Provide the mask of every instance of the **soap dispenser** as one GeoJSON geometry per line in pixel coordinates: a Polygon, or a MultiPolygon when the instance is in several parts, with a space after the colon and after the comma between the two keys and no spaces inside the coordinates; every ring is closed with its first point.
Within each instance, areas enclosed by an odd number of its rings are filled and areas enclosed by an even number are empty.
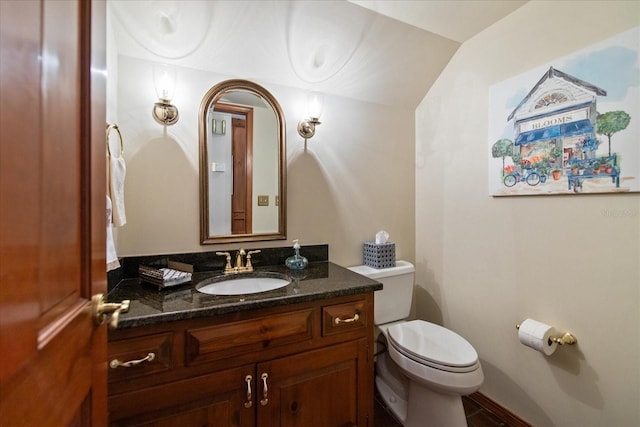
{"type": "Polygon", "coordinates": [[[296,253],[292,256],[288,257],[285,261],[285,265],[290,269],[295,270],[302,270],[306,268],[308,264],[308,259],[300,255],[299,251],[300,249],[300,245],[298,239],[296,239],[292,242],[294,242],[293,248],[296,253]]]}

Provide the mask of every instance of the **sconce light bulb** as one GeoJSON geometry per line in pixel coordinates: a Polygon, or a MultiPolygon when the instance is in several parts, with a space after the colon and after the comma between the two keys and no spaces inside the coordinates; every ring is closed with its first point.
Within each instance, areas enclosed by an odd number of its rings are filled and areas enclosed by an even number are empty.
{"type": "Polygon", "coordinates": [[[168,71],[163,71],[160,80],[160,89],[161,93],[159,97],[159,98],[163,100],[170,101],[169,92],[170,82],[170,78],[167,72],[168,71]]]}
{"type": "Polygon", "coordinates": [[[321,95],[317,93],[310,94],[310,98],[308,108],[308,113],[313,122],[318,122],[321,116],[323,107],[323,100],[321,95]]]}
{"type": "Polygon", "coordinates": [[[173,98],[176,84],[177,76],[176,70],[165,65],[155,65],[153,69],[154,84],[157,97],[166,103],[169,103],[173,98]]]}

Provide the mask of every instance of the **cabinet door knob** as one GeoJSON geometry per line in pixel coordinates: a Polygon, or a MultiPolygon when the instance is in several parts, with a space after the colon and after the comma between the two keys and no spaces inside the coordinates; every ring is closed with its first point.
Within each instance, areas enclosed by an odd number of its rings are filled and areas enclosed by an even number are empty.
{"type": "Polygon", "coordinates": [[[262,373],[261,378],[263,381],[263,399],[261,399],[260,403],[263,407],[264,406],[268,404],[268,387],[267,383],[268,375],[267,373],[262,373]]]}
{"type": "Polygon", "coordinates": [[[155,353],[151,352],[145,357],[140,359],[127,361],[126,362],[122,362],[117,359],[112,360],[110,363],[110,367],[114,369],[119,367],[123,367],[127,368],[135,366],[145,362],[152,362],[155,358],[155,353]]]}
{"type": "Polygon", "coordinates": [[[247,400],[244,404],[245,409],[246,408],[250,408],[252,405],[252,392],[251,388],[252,376],[248,374],[245,378],[245,381],[247,385],[247,400]]]}
{"type": "Polygon", "coordinates": [[[335,324],[337,325],[343,323],[350,323],[358,321],[360,318],[359,314],[357,312],[353,317],[345,319],[341,319],[340,317],[336,317],[334,321],[335,324]]]}

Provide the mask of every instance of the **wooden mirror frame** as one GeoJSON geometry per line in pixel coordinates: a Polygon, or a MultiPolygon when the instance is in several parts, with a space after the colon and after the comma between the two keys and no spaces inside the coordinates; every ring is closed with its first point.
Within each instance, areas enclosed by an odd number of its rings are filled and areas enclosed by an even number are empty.
{"type": "Polygon", "coordinates": [[[212,87],[203,97],[199,111],[199,149],[200,165],[199,170],[200,192],[200,230],[201,244],[213,244],[235,242],[281,240],[286,238],[286,129],[283,111],[276,99],[269,91],[254,82],[238,79],[224,81],[212,87]],[[261,98],[272,108],[276,116],[278,144],[278,191],[279,195],[278,216],[278,232],[270,233],[237,234],[221,235],[212,235],[209,226],[209,187],[207,137],[209,130],[207,116],[210,109],[228,92],[240,90],[252,93],[261,98]]]}

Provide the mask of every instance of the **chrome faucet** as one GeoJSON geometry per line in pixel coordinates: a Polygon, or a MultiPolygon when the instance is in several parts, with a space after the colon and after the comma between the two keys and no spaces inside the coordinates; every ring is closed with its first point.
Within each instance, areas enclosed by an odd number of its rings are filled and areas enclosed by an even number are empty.
{"type": "Polygon", "coordinates": [[[232,274],[244,272],[249,272],[253,271],[253,267],[251,263],[251,255],[262,252],[260,250],[256,250],[245,252],[244,248],[240,248],[236,255],[235,267],[231,267],[231,254],[228,252],[216,252],[216,255],[222,256],[226,256],[226,262],[224,270],[224,274],[232,274]],[[243,257],[247,256],[246,257],[246,265],[243,261],[243,257]]]}

